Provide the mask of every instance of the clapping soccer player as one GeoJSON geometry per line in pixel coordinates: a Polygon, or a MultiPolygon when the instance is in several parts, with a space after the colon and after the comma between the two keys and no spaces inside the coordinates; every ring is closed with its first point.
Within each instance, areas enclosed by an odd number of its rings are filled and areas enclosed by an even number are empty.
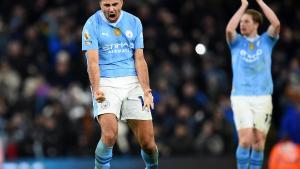
{"type": "Polygon", "coordinates": [[[236,151],[237,167],[239,169],[261,169],[263,162],[266,137],[270,126],[272,113],[272,99],[273,85],[271,73],[271,58],[272,50],[279,37],[280,27],[280,22],[273,11],[267,6],[263,0],[256,0],[257,3],[270,23],[268,30],[260,35],[259,36],[258,31],[259,26],[261,26],[263,18],[261,13],[252,9],[247,9],[248,5],[248,0],[241,0],[241,6],[231,18],[226,28],[226,39],[230,49],[231,55],[233,74],[233,78],[231,96],[232,110],[233,108],[235,124],[238,131],[239,143],[236,151]],[[240,33],[235,32],[239,25],[240,33]]]}

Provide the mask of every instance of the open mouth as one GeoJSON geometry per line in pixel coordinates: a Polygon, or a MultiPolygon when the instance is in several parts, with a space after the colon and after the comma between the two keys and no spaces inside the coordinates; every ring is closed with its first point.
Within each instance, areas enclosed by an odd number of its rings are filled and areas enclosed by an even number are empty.
{"type": "Polygon", "coordinates": [[[117,14],[111,13],[113,14],[109,14],[109,18],[111,19],[115,19],[116,15],[117,14]]]}

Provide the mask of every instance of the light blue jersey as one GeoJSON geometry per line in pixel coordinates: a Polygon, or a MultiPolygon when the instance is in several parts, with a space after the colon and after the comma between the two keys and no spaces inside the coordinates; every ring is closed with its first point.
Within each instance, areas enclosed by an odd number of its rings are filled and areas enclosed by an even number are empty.
{"type": "Polygon", "coordinates": [[[122,11],[118,20],[114,23],[110,23],[105,17],[102,11],[100,10],[93,15],[88,19],[84,26],[82,33],[82,50],[84,51],[94,49],[98,49],[99,54],[100,77],[114,77],[135,76],[137,75],[135,67],[134,58],[134,50],[140,48],[144,47],[143,41],[142,26],[141,22],[138,18],[131,14],[124,11],[122,11]]]}
{"type": "Polygon", "coordinates": [[[238,95],[243,96],[252,96],[267,95],[271,95],[273,91],[273,83],[271,73],[271,59],[272,49],[279,38],[273,38],[266,32],[260,36],[256,37],[252,42],[245,37],[238,34],[237,35],[233,42],[229,44],[231,52],[232,58],[233,80],[233,85],[231,95],[236,96],[238,95]]]}

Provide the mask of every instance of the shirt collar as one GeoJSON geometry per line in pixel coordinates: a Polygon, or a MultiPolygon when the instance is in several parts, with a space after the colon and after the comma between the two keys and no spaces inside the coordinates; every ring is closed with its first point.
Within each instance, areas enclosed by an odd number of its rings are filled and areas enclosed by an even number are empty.
{"type": "Polygon", "coordinates": [[[256,36],[252,38],[245,36],[245,37],[248,41],[253,42],[257,40],[257,39],[261,36],[257,35],[256,36]]]}

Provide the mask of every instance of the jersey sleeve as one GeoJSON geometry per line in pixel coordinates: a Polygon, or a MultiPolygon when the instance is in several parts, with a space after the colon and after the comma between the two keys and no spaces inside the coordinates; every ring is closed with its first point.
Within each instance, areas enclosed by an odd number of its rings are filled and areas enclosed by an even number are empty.
{"type": "Polygon", "coordinates": [[[230,48],[231,49],[237,46],[238,45],[242,38],[242,36],[241,35],[237,33],[233,41],[229,43],[228,44],[230,48]]]}
{"type": "Polygon", "coordinates": [[[261,35],[264,37],[265,41],[269,46],[273,47],[275,45],[279,38],[279,36],[274,38],[275,37],[271,37],[268,33],[269,32],[265,32],[261,35]]]}
{"type": "Polygon", "coordinates": [[[136,25],[137,35],[135,39],[134,46],[135,49],[142,48],[144,48],[143,32],[143,29],[141,21],[137,18],[136,25]]]}
{"type": "Polygon", "coordinates": [[[95,33],[95,26],[92,20],[92,18],[89,18],[85,24],[82,31],[82,50],[84,51],[92,49],[98,49],[98,42],[97,37],[95,33]]]}

